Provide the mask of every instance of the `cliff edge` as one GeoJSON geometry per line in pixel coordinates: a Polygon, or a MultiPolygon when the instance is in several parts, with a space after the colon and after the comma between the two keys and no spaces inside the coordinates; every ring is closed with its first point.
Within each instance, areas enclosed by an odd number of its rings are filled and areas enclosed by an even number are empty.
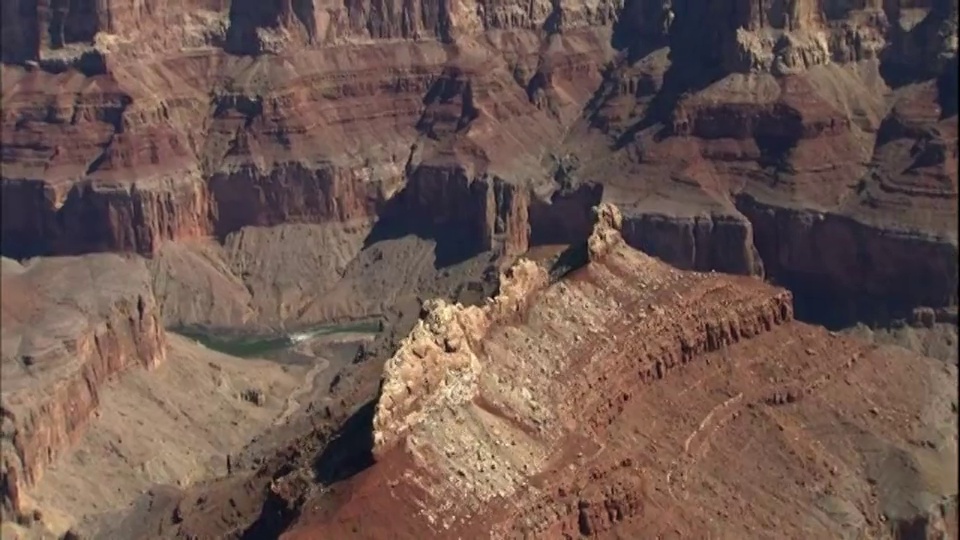
{"type": "Polygon", "coordinates": [[[47,468],[80,438],[99,403],[99,390],[107,381],[136,366],[149,370],[166,360],[165,335],[157,305],[153,298],[149,274],[143,261],[110,254],[98,254],[75,258],[69,257],[31,260],[24,266],[5,258],[2,279],[2,405],[3,419],[2,444],[3,456],[1,488],[5,508],[16,513],[24,511],[21,494],[25,488],[36,483],[47,468]]]}
{"type": "Polygon", "coordinates": [[[781,535],[831,537],[849,530],[872,536],[891,535],[905,527],[948,532],[957,494],[956,484],[941,481],[956,459],[956,368],[894,347],[879,347],[794,321],[791,294],[753,278],[681,272],[628,247],[618,235],[619,210],[602,204],[590,242],[591,262],[550,285],[545,271],[524,260],[515,267],[496,300],[475,309],[435,303],[384,371],[383,387],[372,423],[376,464],[306,502],[286,538],[355,535],[365,538],[452,538],[488,535],[553,537],[651,534],[685,537],[713,534],[749,537],[773,523],[781,535]],[[736,516],[717,525],[715,516],[736,516]]]}

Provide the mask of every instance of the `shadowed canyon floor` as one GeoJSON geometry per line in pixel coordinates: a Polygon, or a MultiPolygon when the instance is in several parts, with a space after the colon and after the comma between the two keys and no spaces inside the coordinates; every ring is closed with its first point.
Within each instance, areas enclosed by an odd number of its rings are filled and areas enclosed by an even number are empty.
{"type": "Polygon", "coordinates": [[[403,3],[219,0],[62,2],[2,0],[0,90],[3,288],[2,493],[4,532],[32,537],[73,531],[96,537],[275,537],[289,528],[294,537],[474,537],[491,528],[500,537],[608,536],[759,537],[777,526],[784,537],[912,536],[955,524],[956,486],[943,484],[955,455],[957,332],[957,0],[580,1],[420,0],[403,3]],[[593,207],[614,202],[622,214],[609,238],[623,238],[605,258],[579,249],[594,231],[593,207]],[[239,358],[215,352],[176,332],[257,337],[239,358]],[[348,329],[373,320],[377,330],[288,340],[290,334],[323,327],[348,329]],[[387,530],[384,505],[407,507],[406,519],[387,530]]]}

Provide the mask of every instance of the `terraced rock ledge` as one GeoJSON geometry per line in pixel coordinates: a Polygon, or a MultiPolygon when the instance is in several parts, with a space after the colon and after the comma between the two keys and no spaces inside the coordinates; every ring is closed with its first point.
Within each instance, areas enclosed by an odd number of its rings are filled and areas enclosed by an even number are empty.
{"type": "Polygon", "coordinates": [[[944,481],[956,461],[956,368],[894,347],[878,347],[794,321],[791,294],[754,278],[679,271],[628,247],[618,233],[623,219],[615,206],[600,205],[596,228],[587,243],[589,263],[551,284],[547,269],[521,260],[503,277],[499,294],[480,308],[436,302],[386,365],[372,426],[375,464],[339,486],[337,504],[315,495],[285,538],[347,537],[413,538],[629,536],[696,537],[706,535],[759,538],[773,531],[784,537],[845,537],[856,532],[882,538],[921,522],[924,532],[955,527],[956,482],[944,481]]]}

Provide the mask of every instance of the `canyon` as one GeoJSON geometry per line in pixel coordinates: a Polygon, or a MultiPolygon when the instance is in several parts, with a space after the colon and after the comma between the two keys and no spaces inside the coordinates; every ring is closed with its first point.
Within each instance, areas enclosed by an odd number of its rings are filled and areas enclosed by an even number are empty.
{"type": "Polygon", "coordinates": [[[751,277],[678,270],[627,246],[619,232],[624,216],[612,205],[598,207],[598,223],[589,239],[542,263],[522,258],[502,273],[499,291],[481,305],[468,306],[439,299],[425,303],[425,313],[383,366],[379,393],[347,417],[317,428],[245,473],[176,492],[151,490],[133,514],[110,531],[114,535],[159,537],[299,538],[628,537],[650,534],[667,538],[720,537],[956,538],[957,532],[957,366],[895,346],[877,345],[795,320],[792,294],[751,277]],[[576,258],[581,264],[557,278],[550,270],[576,258]]]}
{"type": "MultiPolygon", "coordinates": [[[[900,315],[918,306],[938,308],[956,305],[956,1],[863,3],[855,8],[839,2],[718,2],[716,9],[657,2],[538,5],[516,11],[509,5],[423,3],[383,13],[369,6],[274,3],[260,9],[237,2],[187,2],[183,7],[158,0],[134,8],[109,1],[100,12],[39,3],[35,10],[5,2],[10,26],[3,49],[3,253],[14,258],[121,250],[155,256],[168,241],[228,237],[246,229],[294,223],[369,226],[393,216],[393,231],[462,230],[463,249],[517,254],[538,243],[564,243],[587,234],[589,209],[602,198],[625,208],[627,242],[681,268],[764,275],[793,288],[824,292],[855,318],[879,309],[900,315]]],[[[344,257],[359,252],[355,241],[344,257]]]]}
{"type": "MultiPolygon", "coordinates": [[[[181,0],[78,2],[2,0],[2,90],[3,481],[4,516],[27,522],[36,499],[65,513],[40,521],[56,536],[75,526],[102,537],[159,536],[280,534],[382,537],[387,532],[353,530],[382,503],[412,505],[403,529],[409,537],[472,535],[494,522],[497,536],[599,536],[658,530],[665,536],[753,536],[769,516],[790,535],[838,535],[846,527],[880,536],[894,526],[942,528],[955,510],[956,487],[926,487],[945,501],[939,521],[927,501],[902,511],[892,502],[858,496],[931,479],[875,479],[870,464],[833,465],[830,504],[858,508],[854,525],[800,523],[785,502],[725,529],[709,524],[741,507],[651,478],[675,470],[661,461],[711,396],[739,396],[716,439],[693,452],[724,448],[697,469],[708,489],[753,493],[716,463],[750,464],[733,454],[737,436],[773,446],[761,452],[833,459],[844,448],[881,450],[909,470],[956,454],[956,434],[937,432],[919,451],[900,423],[945,426],[956,376],[958,157],[957,0],[563,1],[521,4],[467,0],[372,4],[364,2],[181,0]],[[75,451],[109,445],[97,438],[121,402],[159,393],[169,396],[170,409],[213,418],[221,402],[248,431],[236,437],[201,427],[187,447],[203,449],[205,462],[232,455],[231,474],[168,465],[163,489],[118,483],[122,494],[94,526],[90,507],[54,496],[82,466],[75,451]],[[218,357],[176,334],[180,329],[263,334],[373,318],[383,329],[348,360],[322,370],[218,357]],[[201,387],[212,398],[188,410],[170,388],[149,386],[194,369],[208,374],[212,362],[238,380],[271,380],[266,407],[237,406],[238,391],[201,387]],[[892,339],[914,351],[867,343],[846,331],[857,323],[892,339]],[[826,410],[845,436],[804,431],[826,410]],[[298,391],[310,396],[293,415],[272,400],[298,391]],[[670,423],[669,414],[681,415],[671,428],[644,428],[633,416],[670,423]],[[370,451],[354,448],[353,431],[373,433],[370,451]],[[513,436],[517,447],[504,451],[487,429],[513,436]],[[795,401],[770,410],[766,391],[795,401]],[[626,451],[645,439],[649,456],[626,451]],[[809,448],[781,438],[790,428],[809,448]]],[[[810,490],[821,466],[805,462],[782,477],[741,475],[782,486],[811,515],[825,512],[810,490]]]]}

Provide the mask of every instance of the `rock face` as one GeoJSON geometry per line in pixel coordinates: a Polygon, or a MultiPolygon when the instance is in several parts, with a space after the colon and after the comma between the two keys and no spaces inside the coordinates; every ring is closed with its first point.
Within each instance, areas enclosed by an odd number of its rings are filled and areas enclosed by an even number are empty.
{"type": "Polygon", "coordinates": [[[789,537],[888,536],[915,526],[925,535],[943,529],[958,488],[937,478],[956,468],[956,368],[894,348],[880,348],[794,321],[792,295],[753,278],[682,272],[629,248],[620,235],[621,213],[604,204],[597,211],[597,225],[587,244],[590,263],[547,286],[545,271],[527,260],[517,263],[495,300],[483,307],[467,308],[436,302],[387,365],[372,424],[376,464],[333,489],[338,495],[317,495],[284,538],[360,536],[370,538],[539,537],[666,535],[749,537],[771,523],[789,537]]]}
{"type": "Polygon", "coordinates": [[[3,502],[15,511],[21,510],[20,493],[24,487],[34,484],[53,461],[81,436],[89,419],[97,408],[99,388],[109,379],[134,366],[151,369],[165,360],[165,337],[144,261],[99,253],[77,258],[69,257],[31,260],[26,267],[4,258],[2,308],[3,482],[3,502]]]}
{"type": "Polygon", "coordinates": [[[395,444],[399,438],[433,408],[468,402],[476,397],[478,389],[478,377],[482,368],[476,349],[492,324],[523,311],[528,297],[548,283],[548,273],[532,261],[522,260],[500,279],[501,291],[483,307],[452,305],[440,300],[425,305],[427,314],[401,344],[395,355],[386,363],[380,397],[377,404],[374,420],[374,454],[381,454],[395,444]]]}
{"type": "Polygon", "coordinates": [[[913,306],[948,306],[957,304],[957,262],[954,245],[907,231],[887,230],[881,233],[875,228],[843,216],[796,209],[776,208],[747,199],[740,207],[756,226],[756,246],[768,272],[778,278],[782,284],[808,297],[821,299],[825,302],[820,309],[838,311],[834,314],[840,322],[868,318],[872,315],[878,321],[910,312],[913,306]]]}
{"type": "Polygon", "coordinates": [[[153,255],[162,242],[214,235],[221,239],[245,226],[373,221],[392,215],[394,229],[431,235],[458,230],[473,249],[519,254],[531,246],[580,241],[589,233],[589,209],[603,198],[624,208],[626,241],[681,268],[765,275],[799,290],[843,289],[848,311],[874,310],[871,298],[890,294],[890,283],[923,282],[882,309],[893,312],[904,306],[956,304],[957,215],[956,0],[713,2],[647,0],[551,3],[417,2],[392,6],[354,2],[335,7],[310,0],[258,2],[216,0],[74,3],[3,2],[3,254],[15,257],[121,250],[153,255]],[[832,237],[866,239],[867,251],[836,239],[831,250],[861,257],[854,266],[804,251],[826,249],[800,209],[824,215],[832,237]]]}

